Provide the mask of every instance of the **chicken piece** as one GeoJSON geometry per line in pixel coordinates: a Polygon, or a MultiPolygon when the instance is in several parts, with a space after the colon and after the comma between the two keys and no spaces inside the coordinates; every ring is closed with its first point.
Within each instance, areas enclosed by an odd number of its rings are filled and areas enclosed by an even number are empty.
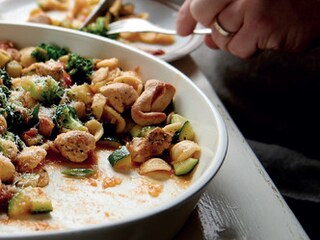
{"type": "Polygon", "coordinates": [[[107,104],[112,107],[117,111],[121,113],[125,110],[126,107],[130,106],[137,100],[138,96],[138,94],[133,87],[129,85],[124,83],[116,82],[100,88],[100,92],[106,97],[107,97],[107,104]]]}
{"type": "Polygon", "coordinates": [[[55,79],[55,80],[59,82],[63,77],[63,64],[59,62],[52,60],[50,60],[45,63],[41,62],[34,63],[28,67],[22,70],[22,74],[26,74],[30,72],[34,72],[34,70],[36,74],[42,76],[48,76],[48,75],[55,79]]]}
{"type": "Polygon", "coordinates": [[[133,120],[138,124],[142,126],[158,124],[166,120],[166,114],[162,112],[169,105],[172,100],[175,93],[175,88],[170,84],[165,83],[161,81],[152,79],[147,81],[145,85],[145,89],[133,105],[131,109],[131,115],[133,120]]]}
{"type": "Polygon", "coordinates": [[[144,162],[152,157],[154,157],[162,154],[164,150],[168,149],[170,147],[172,138],[170,134],[166,133],[165,131],[158,127],[156,127],[156,128],[149,132],[145,138],[134,138],[131,143],[128,144],[127,147],[130,152],[132,161],[142,163],[140,162],[144,162]]]}
{"type": "Polygon", "coordinates": [[[54,143],[55,147],[58,149],[62,156],[69,160],[73,162],[81,162],[85,161],[88,157],[90,152],[92,152],[95,148],[95,140],[94,136],[89,133],[84,131],[75,130],[59,134],[55,140],[54,143]]]}
{"type": "Polygon", "coordinates": [[[47,14],[43,12],[39,12],[39,13],[31,15],[28,20],[28,22],[39,23],[43,24],[52,25],[52,20],[47,14]]]}
{"type": "Polygon", "coordinates": [[[62,63],[52,60],[50,60],[45,63],[38,63],[38,65],[36,67],[36,74],[43,76],[47,76],[48,75],[52,76],[55,80],[60,81],[63,77],[63,69],[64,67],[62,63]]]}
{"type": "Polygon", "coordinates": [[[23,149],[17,156],[15,163],[20,173],[21,172],[32,172],[45,158],[47,154],[47,151],[43,148],[39,146],[31,146],[23,149]]]}

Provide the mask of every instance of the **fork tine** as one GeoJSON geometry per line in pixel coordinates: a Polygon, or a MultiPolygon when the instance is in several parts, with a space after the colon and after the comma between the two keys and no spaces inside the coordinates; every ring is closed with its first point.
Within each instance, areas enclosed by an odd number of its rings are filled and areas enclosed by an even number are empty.
{"type": "Polygon", "coordinates": [[[138,19],[134,18],[128,18],[130,19],[125,19],[113,22],[108,25],[110,26],[114,27],[112,26],[125,25],[132,24],[138,21],[135,21],[138,19]]]}

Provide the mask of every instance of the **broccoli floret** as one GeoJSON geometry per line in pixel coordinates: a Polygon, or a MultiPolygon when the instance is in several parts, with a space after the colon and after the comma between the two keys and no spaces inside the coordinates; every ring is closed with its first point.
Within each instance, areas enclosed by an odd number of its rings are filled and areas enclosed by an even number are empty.
{"type": "Polygon", "coordinates": [[[12,80],[10,76],[8,74],[5,69],[0,69],[0,79],[2,80],[3,84],[9,88],[10,88],[12,84],[12,80]]]}
{"type": "Polygon", "coordinates": [[[0,85],[0,107],[5,107],[6,104],[8,99],[10,96],[10,90],[4,85],[0,85]]]}
{"type": "Polygon", "coordinates": [[[15,130],[15,132],[18,132],[23,130],[23,126],[25,126],[25,124],[29,122],[30,118],[30,111],[22,106],[16,103],[12,102],[7,102],[5,107],[1,109],[0,115],[1,114],[3,114],[6,120],[7,124],[7,129],[10,130],[15,130]]]}
{"type": "Polygon", "coordinates": [[[52,44],[45,43],[41,43],[35,48],[31,54],[38,62],[43,62],[47,61],[51,59],[56,60],[60,58],[60,57],[69,53],[69,52],[67,49],[59,47],[59,46],[52,44]]]}
{"type": "Polygon", "coordinates": [[[87,129],[81,122],[76,114],[76,110],[72,107],[66,104],[61,104],[56,107],[54,117],[53,115],[53,120],[57,127],[60,129],[64,128],[72,130],[79,130],[86,131],[87,129]]]}
{"type": "Polygon", "coordinates": [[[26,145],[21,139],[19,136],[19,135],[13,133],[8,131],[6,131],[6,133],[2,135],[3,140],[4,139],[9,140],[15,143],[19,150],[20,151],[26,147],[26,145]]]}
{"type": "Polygon", "coordinates": [[[105,24],[105,17],[98,17],[95,22],[90,24],[86,27],[82,29],[83,31],[97,35],[105,37],[112,39],[117,39],[119,36],[119,34],[108,34],[109,29],[105,24]]]}
{"type": "Polygon", "coordinates": [[[72,78],[73,81],[79,84],[82,84],[86,82],[88,83],[90,80],[90,76],[92,75],[94,64],[94,62],[92,58],[85,58],[80,56],[80,55],[74,53],[70,53],[72,54],[69,54],[69,59],[66,70],[72,78]]]}
{"type": "Polygon", "coordinates": [[[49,105],[55,104],[60,101],[64,93],[64,88],[60,87],[59,83],[50,76],[40,76],[32,75],[34,76],[29,76],[22,78],[21,83],[22,88],[25,90],[30,92],[32,98],[44,104],[45,105],[49,105]]]}
{"type": "Polygon", "coordinates": [[[83,31],[91,33],[102,36],[107,37],[108,35],[107,36],[108,29],[105,25],[105,17],[98,17],[95,22],[90,24],[86,27],[82,29],[83,31]]]}

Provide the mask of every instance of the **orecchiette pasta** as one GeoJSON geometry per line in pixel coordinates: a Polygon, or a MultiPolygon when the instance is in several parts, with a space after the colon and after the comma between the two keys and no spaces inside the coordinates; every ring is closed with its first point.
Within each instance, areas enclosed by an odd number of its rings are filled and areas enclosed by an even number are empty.
{"type": "Polygon", "coordinates": [[[121,76],[114,79],[113,82],[118,82],[127,84],[131,86],[135,89],[138,94],[139,95],[140,95],[143,89],[143,84],[142,80],[137,77],[133,76],[123,75],[125,76],[121,76]]]}
{"type": "Polygon", "coordinates": [[[92,113],[96,119],[100,120],[103,113],[103,110],[106,103],[107,99],[105,96],[100,93],[98,93],[93,96],[91,108],[92,109],[92,113]]]}
{"type": "Polygon", "coordinates": [[[103,84],[106,84],[107,82],[107,80],[109,72],[109,68],[107,67],[100,67],[99,69],[92,74],[91,79],[92,84],[95,85],[99,83],[103,82],[103,84]]]}
{"type": "Polygon", "coordinates": [[[10,159],[2,155],[0,155],[0,184],[1,186],[1,181],[4,182],[6,182],[12,180],[16,171],[15,172],[15,167],[11,161],[10,160],[10,159]]]}
{"type": "Polygon", "coordinates": [[[102,119],[107,121],[111,123],[112,124],[116,125],[116,132],[119,133],[123,132],[126,126],[126,122],[124,118],[116,111],[111,107],[110,108],[107,104],[106,106],[105,104],[104,109],[102,116],[102,119]]]}
{"type": "Polygon", "coordinates": [[[79,101],[73,101],[70,103],[70,107],[71,106],[75,109],[77,116],[81,119],[85,118],[86,116],[86,107],[85,102],[79,101]]]}
{"type": "Polygon", "coordinates": [[[103,135],[104,134],[104,130],[102,124],[98,121],[95,119],[91,119],[85,123],[85,125],[88,129],[89,133],[91,133],[94,137],[96,141],[97,143],[103,135]]]}
{"type": "Polygon", "coordinates": [[[181,128],[182,124],[179,122],[175,122],[177,123],[172,123],[167,125],[163,127],[163,130],[171,135],[173,135],[181,128]]]}
{"type": "Polygon", "coordinates": [[[99,61],[96,65],[97,68],[106,68],[113,69],[119,67],[119,60],[116,58],[109,58],[111,59],[106,59],[99,61]]]}
{"type": "Polygon", "coordinates": [[[170,152],[170,156],[173,162],[178,162],[183,161],[191,157],[195,158],[199,158],[200,154],[200,150],[201,150],[200,146],[196,143],[192,141],[188,140],[184,140],[176,144],[171,148],[170,152]]]}

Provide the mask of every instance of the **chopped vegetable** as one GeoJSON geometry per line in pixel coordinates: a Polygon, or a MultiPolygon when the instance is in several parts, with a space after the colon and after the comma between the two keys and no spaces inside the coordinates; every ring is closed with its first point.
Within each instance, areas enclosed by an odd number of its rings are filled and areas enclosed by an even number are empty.
{"type": "Polygon", "coordinates": [[[38,187],[28,187],[26,188],[21,190],[13,196],[13,197],[9,202],[8,211],[8,215],[11,217],[19,217],[29,213],[37,214],[40,213],[47,213],[52,211],[53,207],[51,201],[42,189],[38,187]]]}
{"type": "Polygon", "coordinates": [[[87,32],[101,36],[110,38],[111,39],[117,39],[119,35],[120,34],[108,34],[109,29],[107,28],[105,23],[106,21],[106,17],[98,17],[94,23],[92,23],[83,29],[82,30],[86,32],[87,32]]]}
{"type": "Polygon", "coordinates": [[[115,136],[109,135],[104,135],[99,141],[99,143],[115,148],[117,148],[121,146],[121,142],[119,138],[115,136]]]}
{"type": "Polygon", "coordinates": [[[58,102],[59,102],[62,97],[64,93],[64,89],[60,87],[58,82],[50,76],[28,76],[21,79],[21,84],[23,88],[24,89],[30,92],[31,96],[36,100],[43,103],[45,105],[49,105],[49,106],[58,102]]]}
{"type": "Polygon", "coordinates": [[[93,59],[89,58],[84,58],[77,54],[73,53],[69,54],[69,59],[66,70],[71,77],[73,81],[79,84],[81,84],[85,82],[89,82],[90,78],[92,74],[94,65],[93,63],[93,59]]]}
{"type": "Polygon", "coordinates": [[[116,149],[113,153],[112,152],[108,158],[109,161],[113,168],[120,171],[126,171],[130,169],[131,165],[131,157],[130,153],[126,147],[127,146],[122,146],[118,149],[116,149]]]}
{"type": "Polygon", "coordinates": [[[181,175],[185,175],[192,171],[193,169],[197,164],[199,160],[195,158],[189,158],[183,161],[178,162],[173,165],[175,173],[175,175],[179,176],[181,175]]]}
{"type": "Polygon", "coordinates": [[[94,23],[92,23],[83,29],[83,31],[106,37],[107,35],[108,29],[105,25],[105,17],[98,17],[94,23]]]}
{"type": "Polygon", "coordinates": [[[87,129],[81,122],[76,114],[76,110],[72,107],[66,104],[61,104],[56,107],[54,117],[53,115],[53,120],[57,127],[60,129],[64,128],[72,130],[79,130],[86,131],[87,129]]]}
{"type": "Polygon", "coordinates": [[[191,123],[189,121],[185,121],[180,129],[177,131],[176,132],[173,137],[173,142],[176,142],[186,140],[194,140],[194,136],[195,136],[191,123]]]}
{"type": "Polygon", "coordinates": [[[88,177],[94,174],[96,172],[92,169],[82,168],[69,168],[71,169],[66,169],[62,171],[63,174],[67,176],[74,177],[82,178],[83,177],[88,177]]]}

